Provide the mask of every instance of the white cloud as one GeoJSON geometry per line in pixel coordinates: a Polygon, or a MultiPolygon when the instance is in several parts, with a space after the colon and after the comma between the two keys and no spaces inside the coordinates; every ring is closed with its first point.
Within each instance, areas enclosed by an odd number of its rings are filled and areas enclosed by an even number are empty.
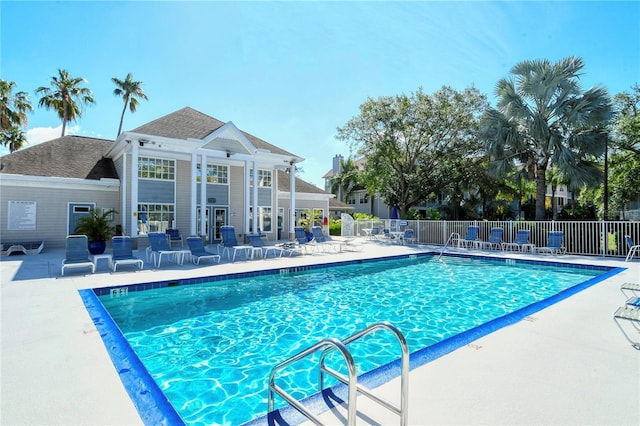
{"type": "MultiPolygon", "coordinates": [[[[62,125],[55,127],[37,127],[29,129],[25,132],[27,142],[22,148],[28,148],[53,139],[59,138],[62,130],[62,125]]],[[[75,135],[80,132],[80,128],[79,124],[74,126],[68,126],[66,130],[66,135],[75,135]]],[[[9,147],[0,146],[0,157],[10,153],[9,147]]]]}
{"type": "MultiPolygon", "coordinates": [[[[29,147],[60,137],[62,129],[62,125],[55,127],[39,127],[28,129],[26,133],[26,138],[28,142],[25,147],[29,146],[29,147]]],[[[68,126],[66,130],[66,135],[72,135],[76,134],[81,130],[79,125],[74,126],[68,126]]]]}

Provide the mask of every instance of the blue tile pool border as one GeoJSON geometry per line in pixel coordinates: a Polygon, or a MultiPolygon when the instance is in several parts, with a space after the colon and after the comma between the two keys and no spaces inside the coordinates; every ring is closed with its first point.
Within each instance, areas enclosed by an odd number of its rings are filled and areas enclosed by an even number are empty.
{"type": "MultiPolygon", "coordinates": [[[[380,257],[292,267],[191,278],[179,279],[78,290],[90,316],[97,328],[118,373],[144,424],[186,424],[153,379],[126,340],[118,327],[100,301],[98,296],[109,295],[114,288],[135,292],[170,287],[240,279],[268,275],[292,273],[356,264],[369,263],[388,260],[413,258],[438,255],[437,251],[412,254],[380,257]]],[[[556,261],[502,258],[464,254],[446,254],[442,257],[478,259],[520,265],[524,264],[550,266],[599,271],[604,273],[535,303],[414,352],[410,356],[410,368],[414,369],[443,356],[478,339],[525,318],[627,269],[596,265],[570,264],[556,261]]],[[[399,359],[364,374],[358,378],[359,382],[370,388],[374,388],[399,376],[400,364],[399,359]]],[[[307,420],[292,407],[286,407],[245,423],[249,425],[289,423],[295,424],[307,420]]],[[[346,398],[346,386],[339,384],[305,400],[306,405],[319,408],[343,403],[346,398]]]]}

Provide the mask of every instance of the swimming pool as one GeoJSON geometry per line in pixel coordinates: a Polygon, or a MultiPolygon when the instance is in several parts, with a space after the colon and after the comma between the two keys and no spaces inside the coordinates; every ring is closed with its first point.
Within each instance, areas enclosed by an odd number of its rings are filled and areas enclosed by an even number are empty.
{"type": "MultiPolygon", "coordinates": [[[[494,324],[483,333],[491,332],[497,319],[521,314],[510,319],[515,322],[529,311],[534,312],[553,302],[553,298],[563,298],[602,279],[608,268],[577,268],[534,262],[447,257],[442,263],[430,256],[413,256],[373,262],[360,262],[340,267],[314,266],[298,272],[286,271],[254,277],[245,277],[209,282],[172,282],[148,284],[127,288],[126,296],[114,297],[110,293],[125,294],[121,289],[97,289],[101,300],[139,358],[185,422],[192,424],[239,424],[266,413],[267,379],[270,369],[280,361],[325,337],[343,338],[375,322],[388,321],[401,329],[408,341],[414,366],[419,358],[425,361],[425,348],[432,348],[488,324],[494,324]],[[153,288],[145,291],[132,291],[140,288],[153,288]]],[[[375,334],[362,347],[353,349],[360,373],[398,359],[398,350],[381,336],[375,334]]],[[[303,374],[286,375],[284,381],[294,395],[300,397],[314,393],[316,380],[313,361],[303,366],[303,374]]]]}

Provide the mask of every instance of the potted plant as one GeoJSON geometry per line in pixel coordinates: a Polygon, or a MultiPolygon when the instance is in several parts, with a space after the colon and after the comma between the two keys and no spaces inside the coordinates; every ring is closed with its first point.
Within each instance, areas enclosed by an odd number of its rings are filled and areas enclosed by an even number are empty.
{"type": "Polygon", "coordinates": [[[88,216],[84,216],[78,219],[76,227],[74,231],[77,234],[82,234],[87,236],[89,243],[89,252],[92,254],[100,254],[104,253],[106,246],[106,241],[115,233],[115,228],[110,225],[110,217],[116,212],[112,209],[106,210],[90,209],[88,216]]]}

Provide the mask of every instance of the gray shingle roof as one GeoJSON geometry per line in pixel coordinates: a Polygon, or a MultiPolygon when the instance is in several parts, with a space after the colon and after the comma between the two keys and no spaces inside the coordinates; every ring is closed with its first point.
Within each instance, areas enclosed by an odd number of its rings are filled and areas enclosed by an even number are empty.
{"type": "MultiPolygon", "coordinates": [[[[194,109],[189,107],[186,107],[152,121],[130,131],[132,132],[149,135],[178,139],[186,139],[190,138],[203,139],[214,131],[226,124],[219,120],[194,109]]],[[[276,154],[291,156],[295,155],[250,134],[243,131],[242,132],[257,149],[264,149],[276,154]]]]}
{"type": "MultiPolygon", "coordinates": [[[[329,194],[329,193],[297,177],[296,178],[296,193],[310,193],[325,194],[329,194]]],[[[290,192],[290,175],[284,171],[278,170],[278,190],[285,192],[290,192]]]]}
{"type": "Polygon", "coordinates": [[[68,135],[30,147],[0,157],[0,173],[40,176],[74,178],[98,180],[102,178],[111,178],[118,179],[118,175],[112,160],[103,156],[112,145],[114,141],[72,135],[68,135]]]}

